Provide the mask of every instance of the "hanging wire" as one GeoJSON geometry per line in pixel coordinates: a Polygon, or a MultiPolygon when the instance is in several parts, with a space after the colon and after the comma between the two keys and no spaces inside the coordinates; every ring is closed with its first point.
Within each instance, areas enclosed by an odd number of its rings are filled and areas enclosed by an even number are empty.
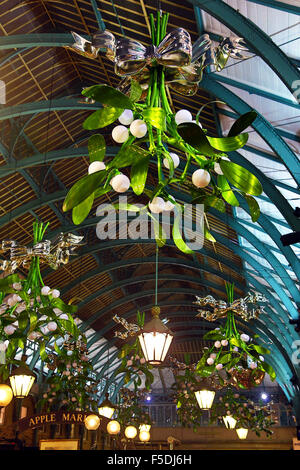
{"type": "Polygon", "coordinates": [[[156,246],[156,264],[155,281],[155,305],[157,305],[158,301],[158,251],[159,249],[157,243],[156,246]]]}
{"type": "Polygon", "coordinates": [[[125,39],[126,35],[122,26],[121,22],[119,18],[118,13],[113,0],[111,0],[112,7],[116,16],[117,21],[120,27],[122,34],[125,39]]]}

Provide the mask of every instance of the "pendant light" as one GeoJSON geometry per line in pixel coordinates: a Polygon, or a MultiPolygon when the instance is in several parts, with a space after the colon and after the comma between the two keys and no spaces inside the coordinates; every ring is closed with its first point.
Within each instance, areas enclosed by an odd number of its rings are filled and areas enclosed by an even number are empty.
{"type": "Polygon", "coordinates": [[[87,418],[84,419],[84,423],[87,430],[97,430],[100,425],[100,417],[94,414],[91,414],[85,417],[87,418]]]}
{"type": "Polygon", "coordinates": [[[7,406],[11,401],[13,397],[13,393],[11,387],[5,384],[0,384],[0,408],[3,407],[7,406]]]}
{"type": "Polygon", "coordinates": [[[29,393],[34,382],[36,377],[35,375],[29,368],[26,364],[27,357],[23,355],[22,358],[23,365],[20,366],[12,372],[9,378],[14,397],[18,398],[22,398],[27,397],[29,393]]]}
{"type": "Polygon", "coordinates": [[[200,384],[199,385],[198,389],[195,393],[196,398],[199,406],[202,410],[209,410],[211,407],[215,396],[215,392],[213,389],[211,384],[206,380],[202,380],[200,384]]]}
{"type": "Polygon", "coordinates": [[[99,414],[109,419],[113,416],[115,409],[115,407],[109,399],[109,395],[110,394],[106,393],[106,397],[104,401],[100,405],[98,409],[99,414]]]}
{"type": "Polygon", "coordinates": [[[238,428],[240,429],[236,429],[237,434],[240,440],[241,439],[245,439],[247,438],[248,430],[247,428],[238,428]]]}
{"type": "Polygon", "coordinates": [[[160,365],[164,360],[173,339],[173,334],[163,323],[159,318],[160,308],[157,304],[158,278],[158,245],[156,248],[156,274],[155,297],[155,306],[153,306],[151,310],[153,318],[142,328],[138,336],[143,353],[146,361],[153,365],[160,365]]]}
{"type": "Polygon", "coordinates": [[[223,420],[225,425],[227,429],[234,429],[236,425],[237,421],[236,419],[231,416],[223,416],[223,420]]]}
{"type": "Polygon", "coordinates": [[[115,435],[119,434],[121,428],[119,422],[115,420],[111,420],[107,425],[107,432],[111,435],[115,435]]]}

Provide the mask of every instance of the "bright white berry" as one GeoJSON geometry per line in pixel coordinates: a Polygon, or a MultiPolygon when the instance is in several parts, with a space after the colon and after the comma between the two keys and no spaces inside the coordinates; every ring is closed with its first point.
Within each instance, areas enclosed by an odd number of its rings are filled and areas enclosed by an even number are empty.
{"type": "Polygon", "coordinates": [[[219,370],[221,370],[223,367],[224,366],[220,363],[216,365],[216,369],[219,370]]]}
{"type": "Polygon", "coordinates": [[[160,197],[154,197],[152,201],[149,204],[149,208],[152,213],[162,213],[165,207],[165,201],[160,197]]]}
{"type": "Polygon", "coordinates": [[[88,174],[92,174],[93,173],[104,170],[106,167],[106,165],[101,161],[94,161],[89,165],[88,170],[88,174]]]}
{"type": "Polygon", "coordinates": [[[207,359],[207,363],[208,365],[212,365],[214,363],[214,359],[210,357],[210,358],[207,359]]]}
{"type": "Polygon", "coordinates": [[[247,334],[242,334],[240,337],[243,341],[248,342],[250,338],[249,337],[247,334]]]}
{"type": "Polygon", "coordinates": [[[221,342],[220,341],[216,341],[214,344],[214,345],[216,348],[220,348],[221,346],[221,342]]]}
{"type": "MultiPolygon", "coordinates": [[[[174,164],[174,168],[177,168],[179,166],[180,162],[179,156],[175,153],[170,152],[169,154],[171,158],[172,159],[174,164]]],[[[163,163],[165,167],[165,168],[169,169],[170,168],[170,164],[168,159],[166,158],[163,159],[163,163]]]]}
{"type": "Polygon", "coordinates": [[[55,322],[49,322],[46,327],[47,327],[49,331],[55,331],[57,328],[57,323],[55,322]]]}
{"type": "Polygon", "coordinates": [[[63,320],[68,320],[69,319],[67,314],[62,314],[58,317],[63,320]]]}
{"type": "Polygon", "coordinates": [[[228,345],[228,341],[226,340],[222,340],[221,342],[222,346],[227,346],[228,345]]]}
{"type": "Polygon", "coordinates": [[[129,189],[130,185],[130,181],[128,177],[126,175],[122,174],[118,174],[111,179],[110,183],[113,189],[117,192],[121,193],[125,192],[129,189]]]}
{"type": "Polygon", "coordinates": [[[120,143],[125,143],[129,136],[129,133],[128,128],[122,125],[119,125],[115,127],[112,132],[112,137],[115,142],[120,143]]]}
{"type": "Polygon", "coordinates": [[[41,290],[42,295],[49,295],[50,291],[51,290],[49,286],[43,286],[41,290]]]}
{"type": "Polygon", "coordinates": [[[56,289],[53,289],[51,293],[52,297],[57,298],[60,296],[60,291],[56,289]]]}
{"type": "Polygon", "coordinates": [[[134,119],[132,110],[126,109],[125,109],[118,119],[121,124],[127,126],[125,125],[130,125],[134,119]]]}
{"type": "Polygon", "coordinates": [[[12,335],[15,331],[16,328],[15,327],[11,325],[6,325],[8,326],[4,327],[4,332],[8,335],[12,335]]]}
{"type": "Polygon", "coordinates": [[[195,186],[199,188],[203,188],[207,186],[210,182],[210,176],[209,172],[203,169],[199,169],[195,171],[192,176],[192,182],[195,186]]]}
{"type": "Polygon", "coordinates": [[[169,212],[173,210],[175,206],[170,200],[166,200],[168,201],[165,201],[164,208],[163,210],[169,212]]]}
{"type": "Polygon", "coordinates": [[[179,110],[175,115],[175,121],[177,125],[178,125],[185,122],[190,122],[193,120],[192,115],[189,110],[181,109],[183,110],[179,110]]]}
{"type": "Polygon", "coordinates": [[[215,353],[211,353],[210,356],[212,359],[215,359],[217,355],[215,353]]]}
{"type": "Polygon", "coordinates": [[[130,131],[132,135],[138,138],[141,138],[145,136],[147,132],[147,126],[145,122],[143,120],[137,119],[132,122],[130,126],[130,131]]]}

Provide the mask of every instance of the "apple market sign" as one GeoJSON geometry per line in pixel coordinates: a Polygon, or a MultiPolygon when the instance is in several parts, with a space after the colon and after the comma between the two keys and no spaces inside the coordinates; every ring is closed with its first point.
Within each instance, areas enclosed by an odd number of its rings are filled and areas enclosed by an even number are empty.
{"type": "MultiPolygon", "coordinates": [[[[58,412],[44,413],[29,417],[26,417],[18,421],[19,431],[22,432],[28,429],[33,429],[44,425],[45,424],[77,424],[84,425],[84,421],[87,416],[91,414],[91,413],[80,412],[76,411],[68,412],[70,411],[56,411],[58,412]]],[[[100,419],[100,424],[99,428],[106,431],[107,424],[109,421],[108,419],[102,416],[100,419]]]]}

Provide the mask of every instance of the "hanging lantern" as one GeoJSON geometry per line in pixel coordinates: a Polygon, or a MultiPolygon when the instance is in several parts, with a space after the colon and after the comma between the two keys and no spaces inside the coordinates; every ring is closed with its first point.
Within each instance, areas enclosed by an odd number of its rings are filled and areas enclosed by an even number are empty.
{"type": "Polygon", "coordinates": [[[111,402],[108,397],[110,396],[108,395],[110,394],[106,393],[106,397],[104,401],[100,405],[98,409],[99,414],[109,419],[113,416],[115,409],[114,405],[111,402]]]}
{"type": "Polygon", "coordinates": [[[87,418],[84,419],[84,423],[87,430],[97,430],[100,424],[100,420],[99,416],[95,415],[96,414],[92,414],[85,417],[87,418]]]}
{"type": "Polygon", "coordinates": [[[4,407],[8,405],[11,401],[13,397],[13,393],[11,388],[7,385],[5,384],[1,384],[0,387],[0,407],[4,407]]]}
{"type": "Polygon", "coordinates": [[[127,439],[134,439],[136,437],[137,433],[137,429],[133,426],[127,426],[125,429],[125,435],[127,439]]]}
{"type": "Polygon", "coordinates": [[[223,416],[223,420],[225,425],[227,429],[234,429],[236,425],[237,421],[236,419],[231,416],[223,416]]]}
{"type": "Polygon", "coordinates": [[[248,430],[249,429],[243,428],[238,428],[240,429],[236,429],[237,434],[240,440],[241,439],[245,439],[247,438],[248,430]]]}
{"type": "Polygon", "coordinates": [[[139,433],[139,438],[141,442],[148,442],[150,439],[150,435],[149,431],[146,431],[144,430],[139,433]]]}
{"type": "Polygon", "coordinates": [[[26,356],[22,356],[22,361],[24,364],[19,367],[12,372],[9,378],[13,394],[17,398],[23,398],[28,396],[35,379],[35,375],[29,368],[26,364],[26,356]]]}
{"type": "Polygon", "coordinates": [[[173,338],[173,334],[162,322],[159,318],[160,309],[157,305],[152,308],[153,319],[145,325],[140,332],[138,337],[143,351],[144,356],[147,362],[154,365],[158,365],[162,363],[165,358],[173,338]]]}
{"type": "Polygon", "coordinates": [[[199,388],[195,393],[196,398],[200,408],[203,410],[209,410],[211,407],[215,396],[215,392],[213,389],[211,384],[206,380],[201,380],[201,383],[199,384],[199,388]]]}
{"type": "Polygon", "coordinates": [[[151,428],[151,425],[147,424],[141,424],[139,427],[140,432],[147,431],[145,432],[149,432],[151,428]]]}
{"type": "Polygon", "coordinates": [[[115,420],[111,420],[107,425],[107,432],[111,435],[115,435],[119,434],[121,428],[119,422],[115,420]]]}

